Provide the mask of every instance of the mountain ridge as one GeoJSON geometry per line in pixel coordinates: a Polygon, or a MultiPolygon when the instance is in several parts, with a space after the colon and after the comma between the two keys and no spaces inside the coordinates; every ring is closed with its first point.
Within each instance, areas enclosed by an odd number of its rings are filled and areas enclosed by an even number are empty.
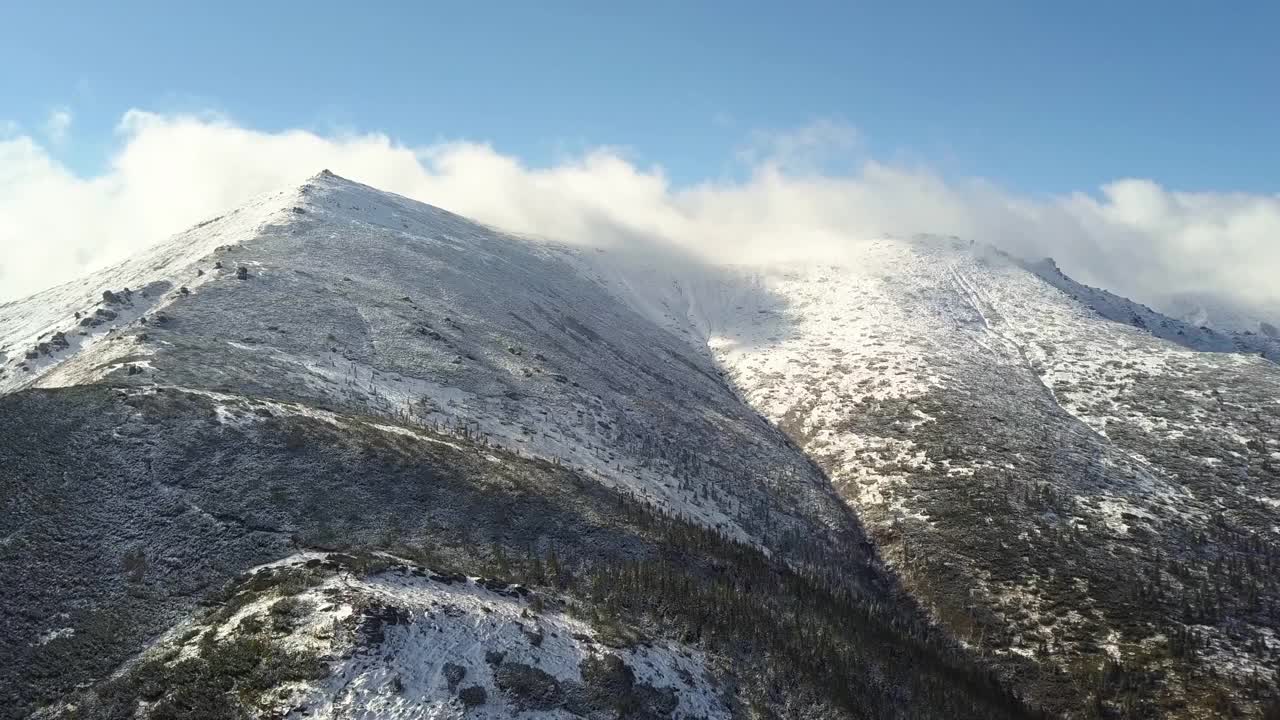
{"type": "MultiPolygon", "coordinates": [[[[100,379],[103,373],[149,381],[158,357],[173,352],[171,328],[184,321],[175,309],[201,300],[207,290],[238,304],[228,313],[251,313],[240,291],[279,281],[283,286],[272,300],[286,308],[300,292],[314,292],[333,305],[319,312],[334,330],[299,343],[279,333],[285,320],[258,323],[243,334],[216,343],[252,363],[268,365],[300,379],[284,392],[283,399],[333,400],[378,405],[377,411],[393,416],[425,412],[424,422],[457,424],[483,418],[486,433],[505,436],[508,442],[530,446],[550,442],[561,458],[578,455],[583,463],[608,476],[607,459],[592,457],[591,443],[530,436],[531,419],[508,407],[524,389],[541,396],[584,396],[566,374],[553,372],[536,348],[525,349],[516,338],[547,331],[578,345],[594,346],[613,359],[605,367],[628,361],[604,341],[598,330],[579,323],[571,313],[547,303],[523,303],[527,312],[511,312],[522,300],[514,298],[486,315],[506,325],[499,332],[466,344],[463,307],[452,307],[452,313],[432,313],[404,293],[411,289],[403,280],[394,288],[380,288],[380,266],[369,264],[362,277],[349,267],[341,272],[324,265],[326,287],[289,277],[284,267],[265,268],[263,260],[237,256],[248,243],[275,243],[276,250],[303,263],[322,241],[300,229],[312,221],[308,214],[355,208],[362,202],[371,206],[359,212],[358,226],[347,227],[355,238],[366,232],[387,234],[393,242],[404,229],[393,217],[411,202],[391,195],[383,206],[372,190],[321,172],[292,194],[271,196],[273,205],[254,206],[262,211],[238,218],[239,213],[199,227],[190,232],[204,235],[196,247],[213,253],[164,250],[180,258],[163,263],[169,278],[150,275],[156,252],[143,259],[144,270],[111,268],[106,275],[117,283],[118,303],[103,300],[78,312],[85,318],[97,318],[100,309],[118,316],[87,335],[94,343],[90,353],[63,352],[68,361],[37,368],[35,384],[60,385],[100,379]],[[430,365],[471,387],[429,382],[406,371],[405,361],[430,365]],[[265,237],[224,245],[221,240],[246,228],[268,228],[265,237]],[[383,297],[360,296],[361,306],[351,305],[340,295],[361,284],[383,297]],[[460,375],[455,366],[481,362],[489,372],[460,375]],[[128,275],[141,281],[142,292],[124,293],[128,275]],[[448,409],[471,400],[486,406],[455,413],[448,409]],[[379,333],[388,333],[400,347],[376,347],[384,341],[379,333]],[[432,395],[430,408],[413,401],[432,395]],[[410,357],[401,352],[411,341],[415,352],[410,357]],[[368,362],[380,356],[388,363],[381,366],[368,362]],[[311,354],[317,344],[328,352],[311,354]],[[316,389],[316,382],[332,387],[316,389]],[[510,419],[493,417],[504,412],[510,419]],[[155,290],[164,287],[163,299],[155,290]],[[320,206],[329,201],[337,208],[320,206]],[[245,280],[237,278],[244,267],[245,280]]],[[[457,302],[444,293],[467,294],[475,303],[493,300],[478,295],[476,287],[491,287],[512,265],[501,253],[518,248],[521,263],[543,270],[543,276],[526,276],[530,285],[546,284],[561,269],[555,264],[554,251],[535,245],[513,245],[484,228],[439,209],[424,206],[435,233],[455,233],[466,239],[409,251],[403,247],[383,246],[388,252],[414,252],[425,267],[457,275],[452,288],[440,289],[442,306],[457,302]],[[422,252],[444,252],[457,261],[465,257],[470,264],[462,271],[458,261],[448,267],[423,257],[422,252]]],[[[658,346],[665,354],[650,360],[663,368],[681,356],[695,374],[689,377],[704,388],[697,393],[724,392],[723,384],[709,364],[698,365],[685,347],[674,342],[614,342],[618,345],[658,346]]],[[[622,407],[620,415],[593,421],[606,424],[579,428],[584,435],[597,435],[627,419],[637,408],[622,407]]],[[[591,397],[566,398],[579,416],[602,411],[591,397]]],[[[558,289],[582,295],[580,305],[604,305],[601,297],[592,298],[590,287],[579,285],[558,289]]],[[[295,307],[294,332],[306,332],[314,307],[295,307]]],[[[327,251],[342,257],[349,251],[344,241],[330,237],[327,251]]],[[[15,367],[8,378],[9,384],[31,382],[15,367]]],[[[213,351],[208,338],[201,338],[199,351],[213,351]]],[[[616,327],[637,327],[635,320],[611,323],[616,327]]],[[[78,300],[86,304],[94,294],[82,290],[78,300]]],[[[73,311],[68,303],[62,310],[67,324],[73,311]]],[[[387,265],[405,263],[402,253],[387,265]]],[[[187,318],[188,325],[197,325],[201,318],[187,318]]],[[[650,384],[660,377],[649,370],[650,384]]],[[[750,415],[743,415],[741,422],[755,422],[750,415]]],[[[575,365],[570,357],[557,359],[575,365]]],[[[224,323],[227,315],[214,315],[224,323]]],[[[222,372],[211,366],[209,374],[222,372]]],[[[620,379],[609,382],[634,384],[620,379]]]]}
{"type": "MultiPolygon", "coordinates": [[[[648,524],[604,509],[632,501],[674,524],[679,539],[700,526],[779,565],[773,572],[811,574],[912,638],[942,632],[976,654],[1025,699],[1054,713],[1091,718],[1119,711],[1186,717],[1212,716],[1209,699],[1256,711],[1268,697],[1264,670],[1280,653],[1275,619],[1280,590],[1263,569],[1279,564],[1280,448],[1280,374],[1248,346],[1211,331],[1188,336],[1184,325],[1128,300],[1074,282],[1050,263],[1025,263],[984,245],[945,236],[858,241],[855,262],[721,267],[638,238],[636,248],[587,248],[516,238],[442,210],[321,172],[296,189],[271,194],[83,280],[0,306],[0,398],[60,419],[79,401],[115,409],[101,438],[146,437],[115,465],[126,476],[145,457],[147,489],[185,520],[291,542],[235,559],[237,573],[341,537],[377,553],[397,549],[379,539],[448,537],[454,562],[546,577],[509,559],[569,548],[588,566],[623,546],[635,554],[648,524]],[[614,539],[595,550],[532,519],[514,547],[485,491],[467,490],[484,531],[464,532],[456,515],[405,530],[284,503],[295,495],[320,503],[290,458],[315,443],[340,446],[365,442],[348,460],[370,466],[374,485],[352,478],[323,492],[393,500],[414,485],[395,473],[424,447],[449,443],[476,458],[458,489],[484,480],[489,463],[519,462],[540,492],[612,520],[590,532],[614,539]],[[191,459],[236,442],[247,442],[259,467],[221,449],[214,464],[191,459]],[[238,504],[208,482],[215,477],[258,501],[257,507],[209,511],[238,504]],[[609,501],[570,500],[587,482],[617,496],[609,501]],[[491,539],[499,551],[467,546],[460,538],[491,539]],[[171,507],[189,485],[207,495],[171,507]],[[182,424],[203,428],[209,439],[187,438],[182,424]],[[159,450],[178,437],[186,455],[159,450]]],[[[12,461],[50,487],[33,492],[10,474],[14,518],[36,518],[61,484],[31,458],[41,452],[34,437],[12,461]]],[[[8,552],[46,552],[23,534],[45,525],[16,520],[2,530],[8,552]]],[[[66,467],[82,467],[87,441],[45,451],[66,467]]],[[[362,575],[342,580],[355,608],[370,603],[362,575]]],[[[30,643],[66,644],[61,626],[33,628],[30,643]]],[[[91,577],[117,578],[66,547],[91,577]]],[[[459,698],[430,691],[431,701],[464,713],[459,698]]],[[[202,626],[230,638],[235,630],[213,617],[202,626]]],[[[164,552],[144,538],[127,552],[164,552]]],[[[331,459],[315,464],[330,476],[341,466],[331,459]]],[[[179,657],[205,652],[177,643],[179,657]]],[[[356,503],[382,518],[377,501],[356,503]]]]}

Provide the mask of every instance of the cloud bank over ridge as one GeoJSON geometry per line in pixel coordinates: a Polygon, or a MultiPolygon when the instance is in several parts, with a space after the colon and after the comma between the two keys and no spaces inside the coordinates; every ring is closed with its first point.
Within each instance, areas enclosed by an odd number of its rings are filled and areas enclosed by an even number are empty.
{"type": "Polygon", "coordinates": [[[1217,298],[1245,307],[1280,308],[1280,196],[1231,193],[1179,193],[1143,179],[1120,179],[1094,191],[1049,197],[1028,197],[983,181],[947,179],[928,169],[865,161],[848,173],[833,172],[820,161],[827,151],[847,153],[859,143],[856,131],[827,120],[787,133],[755,134],[738,159],[751,164],[743,177],[676,188],[658,168],[641,167],[617,150],[598,148],[549,167],[532,167],[485,144],[462,141],[412,148],[377,133],[325,136],[308,131],[260,132],[215,115],[166,115],[130,110],[119,123],[116,152],[102,174],[83,178],[59,162],[50,148],[14,129],[0,136],[0,301],[21,297],[112,262],[255,196],[299,181],[325,167],[349,178],[418,199],[505,229],[585,244],[614,245],[638,234],[657,237],[715,261],[772,262],[810,259],[837,262],[852,243],[886,234],[935,233],[973,238],[1028,258],[1051,256],[1072,276],[1160,307],[1181,294],[1217,298]]]}

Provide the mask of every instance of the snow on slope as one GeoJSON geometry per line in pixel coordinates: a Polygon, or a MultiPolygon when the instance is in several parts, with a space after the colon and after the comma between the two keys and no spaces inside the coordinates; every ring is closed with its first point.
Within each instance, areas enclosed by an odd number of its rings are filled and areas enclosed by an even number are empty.
{"type": "Polygon", "coordinates": [[[116,353],[100,348],[104,341],[116,341],[117,333],[149,315],[163,312],[164,308],[180,297],[183,286],[189,292],[212,280],[233,274],[236,268],[225,268],[220,272],[212,270],[213,261],[207,261],[217,248],[251,237],[266,225],[289,221],[288,210],[300,196],[297,188],[265,195],[225,215],[206,221],[124,262],[23,299],[0,304],[0,394],[38,383],[42,376],[56,368],[63,360],[94,347],[108,357],[116,353]],[[104,299],[105,290],[118,295],[118,300],[109,302],[104,299]]]}
{"type": "MultiPolygon", "coordinates": [[[[912,431],[935,420],[917,406],[898,419],[889,432],[869,435],[849,430],[844,421],[887,401],[908,403],[947,388],[984,385],[996,410],[1007,392],[1015,403],[1014,386],[1001,386],[1005,374],[1033,377],[1055,404],[1106,438],[1108,424],[1119,419],[1176,437],[1184,421],[1116,403],[1137,379],[1182,374],[1188,365],[1248,367],[1267,376],[1275,367],[1255,356],[1236,354],[1239,344],[1209,330],[1192,334],[1187,326],[1122,298],[1073,283],[1050,263],[1027,266],[989,247],[954,238],[920,237],[911,239],[885,238],[859,243],[852,258],[844,265],[804,264],[770,268],[743,267],[712,275],[687,268],[672,269],[631,256],[611,257],[604,251],[579,253],[580,268],[634,306],[695,343],[705,343],[752,407],[805,441],[805,449],[822,462],[841,487],[853,482],[861,504],[892,506],[898,514],[923,517],[886,491],[916,469],[947,460],[927,457],[911,439],[912,431]]],[[[1142,468],[1142,458],[1127,454],[1120,461],[1137,463],[1143,491],[1176,506],[1178,490],[1142,468]]],[[[953,467],[949,472],[969,476],[974,467],[953,467]]],[[[1204,422],[1204,417],[1189,417],[1184,423],[1204,422]]]]}
{"type": "Polygon", "coordinates": [[[235,611],[180,623],[144,653],[139,662],[160,662],[170,667],[209,653],[210,649],[267,633],[277,651],[316,657],[324,671],[311,679],[286,683],[263,697],[263,716],[328,720],[430,718],[439,720],[584,717],[629,701],[673,720],[716,720],[730,717],[715,679],[701,652],[666,642],[639,643],[625,648],[609,648],[591,625],[560,610],[534,604],[525,589],[476,578],[441,574],[386,555],[378,560],[389,567],[368,574],[349,569],[350,556],[315,552],[295,555],[245,573],[247,588],[229,599],[235,611]],[[300,592],[269,590],[270,586],[304,586],[300,592]]]}
{"type": "MultiPolygon", "coordinates": [[[[712,353],[746,401],[783,429],[820,464],[913,587],[939,593],[926,600],[964,594],[999,613],[997,626],[1012,639],[996,651],[1029,658],[1036,643],[1056,648],[1096,633],[1091,644],[1112,647],[1109,633],[1125,626],[1123,648],[1157,641],[1123,625],[1129,607],[1115,579],[1153,572],[1141,558],[1182,552],[1184,536],[1202,533],[1228,508],[1235,523],[1280,537],[1280,517],[1269,503],[1280,487],[1265,453],[1279,452],[1280,367],[1208,332],[1192,347],[1153,335],[1163,327],[1175,338],[1181,324],[1114,295],[1086,291],[1063,276],[1050,283],[1018,261],[980,244],[949,238],[879,239],[856,244],[845,265],[807,264],[708,273],[600,251],[579,253],[579,268],[653,318],[712,353]],[[1083,575],[1081,565],[1099,569],[1084,585],[1062,589],[1062,578],[1083,575]],[[1039,622],[1069,596],[1082,611],[1039,622]],[[947,570],[912,572],[921,562],[909,549],[914,547],[947,570]],[[1099,625],[1092,604],[1117,608],[1113,625],[1099,625]],[[1052,550],[1064,533],[1095,538],[1052,550]],[[943,579],[958,575],[966,582],[947,588],[943,579]]],[[[1250,653],[1238,636],[1203,629],[1224,652],[1250,653]]]]}
{"type": "MultiPolygon", "coordinates": [[[[1153,337],[1153,332],[1197,350],[1229,351],[1240,347],[1221,334],[1195,331],[1126,300],[1073,282],[1049,263],[1026,266],[982,245],[950,238],[881,239],[860,243],[848,264],[753,268],[712,267],[665,248],[636,248],[625,252],[573,249],[515,239],[446,212],[322,173],[301,188],[269,197],[189,231],[127,263],[0,308],[1,391],[99,381],[165,384],[367,412],[462,433],[575,466],[671,511],[757,542],[811,523],[837,533],[851,528],[837,498],[786,438],[744,406],[735,394],[804,444],[846,495],[898,516],[927,519],[904,485],[913,469],[938,469],[962,478],[983,467],[925,453],[915,436],[935,422],[920,399],[954,388],[987,388],[994,413],[1000,413],[1000,394],[1030,380],[1048,400],[1043,413],[1063,409],[1105,439],[1113,422],[1135,425],[1173,441],[1210,415],[1179,418],[1118,404],[1138,379],[1181,373],[1188,367],[1254,367],[1260,360],[1195,352],[1153,337]],[[906,408],[886,431],[858,429],[849,420],[885,406],[906,408]]],[[[1172,509],[1181,494],[1175,481],[1145,468],[1141,451],[1109,448],[1106,462],[1141,480],[1099,502],[1132,506],[1135,492],[1172,509]]],[[[1225,420],[1222,431],[1248,441],[1248,429],[1225,420]]]]}
{"type": "MultiPolygon", "coordinates": [[[[321,173],[301,188],[269,197],[189,231],[129,262],[0,309],[0,349],[7,354],[0,391],[100,381],[156,383],[352,409],[478,436],[506,447],[569,463],[660,506],[743,538],[761,539],[813,521],[839,533],[849,525],[821,475],[735,396],[805,442],[846,494],[917,520],[927,516],[893,488],[913,469],[953,462],[925,455],[911,434],[934,420],[920,406],[908,410],[891,433],[853,431],[846,420],[879,403],[907,403],[950,387],[986,383],[996,393],[1005,375],[1035,376],[1056,404],[1105,437],[1115,415],[1175,438],[1178,420],[1112,407],[1136,374],[1159,374],[1201,357],[1152,338],[1160,332],[1200,349],[1232,350],[1236,344],[1208,331],[1186,338],[1182,325],[1120,298],[1076,284],[1049,264],[1028,268],[984,246],[947,238],[883,239],[861,243],[849,264],[756,268],[715,268],[662,248],[584,251],[515,239],[437,209],[321,173]]],[[[1144,488],[1171,503],[1178,491],[1139,468],[1144,488]]],[[[964,477],[976,468],[957,464],[947,472],[964,477]]],[[[1214,363],[1251,362],[1225,355],[1214,363]]],[[[1133,453],[1114,462],[1143,462],[1133,453]]]]}
{"type": "MultiPolygon", "coordinates": [[[[970,306],[936,306],[936,316],[912,313],[914,289],[903,280],[912,270],[898,240],[884,240],[868,244],[857,266],[801,265],[770,269],[745,267],[713,275],[636,263],[636,258],[583,257],[584,271],[691,340],[708,347],[752,406],[783,427],[795,419],[796,407],[812,407],[814,414],[801,420],[804,432],[816,434],[806,449],[816,457],[841,456],[832,475],[839,485],[869,470],[858,458],[868,452],[897,461],[912,463],[917,457],[910,442],[835,432],[831,427],[859,403],[889,398],[908,399],[946,381],[945,369],[930,356],[951,325],[978,322],[978,317],[970,306]],[[940,324],[933,338],[929,332],[934,323],[940,324]],[[663,274],[676,278],[662,282],[663,274]]],[[[879,498],[877,487],[866,487],[865,493],[879,498]]]]}
{"type": "Polygon", "coordinates": [[[1260,335],[1280,341],[1280,307],[1273,303],[1254,306],[1245,306],[1215,295],[1204,293],[1177,293],[1162,304],[1162,309],[1171,316],[1198,327],[1205,326],[1220,332],[1235,335],[1260,335]]]}
{"type": "Polygon", "coordinates": [[[823,477],[787,439],[738,400],[707,354],[621,304],[603,288],[573,272],[563,249],[505,235],[438,209],[322,173],[306,184],[188,232],[134,260],[64,287],[4,306],[0,332],[10,356],[38,341],[103,309],[116,317],[73,337],[67,348],[40,355],[22,371],[23,357],[12,357],[1,391],[102,381],[168,385],[352,410],[467,434],[505,447],[571,465],[667,510],[770,547],[784,536],[822,539],[858,531],[823,477]]]}
{"type": "MultiPolygon", "coordinates": [[[[857,244],[846,264],[727,268],[709,266],[669,249],[581,250],[517,239],[430,207],[323,174],[300,188],[191,231],[137,260],[26,300],[0,306],[0,391],[101,381],[194,388],[224,398],[252,396],[309,414],[331,407],[446,429],[575,466],[670,511],[772,548],[786,539],[858,534],[840,499],[791,439],[818,463],[903,569],[914,567],[905,547],[891,544],[909,527],[948,568],[975,583],[963,590],[1012,618],[1031,618],[1000,651],[1024,656],[1030,643],[1056,644],[1085,637],[1120,654],[1155,639],[1096,629],[1096,609],[1125,596],[1115,580],[1151,570],[1135,559],[1174,551],[1229,512],[1239,528],[1278,535],[1280,375],[1249,341],[1191,328],[1128,300],[1073,282],[1050,264],[1023,264],[982,245],[950,238],[878,239],[857,244]],[[1042,613],[1066,597],[1083,609],[1041,626],[1042,613]],[[1043,548],[1083,534],[1094,540],[1051,556],[1043,548]],[[1066,590],[1060,585],[1084,568],[1099,572],[1066,590]]],[[[1224,651],[1249,652],[1239,633],[1212,639],[1224,651]]]]}
{"type": "Polygon", "coordinates": [[[1025,263],[1026,267],[1052,286],[1056,287],[1104,318],[1142,329],[1159,338],[1199,351],[1257,354],[1280,363],[1280,333],[1274,326],[1256,318],[1245,318],[1238,312],[1209,310],[1202,304],[1192,309],[1183,307],[1177,319],[1107,291],[1078,283],[1063,273],[1051,258],[1039,262],[1025,263]],[[1210,314],[1217,316],[1218,322],[1211,323],[1210,314]]]}

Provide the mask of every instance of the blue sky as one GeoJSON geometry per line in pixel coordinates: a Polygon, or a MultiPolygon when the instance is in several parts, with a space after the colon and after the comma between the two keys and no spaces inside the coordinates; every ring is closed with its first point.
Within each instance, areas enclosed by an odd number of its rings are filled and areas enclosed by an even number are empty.
{"type": "Polygon", "coordinates": [[[55,108],[71,112],[71,132],[50,151],[80,174],[101,169],[118,141],[112,130],[130,107],[162,112],[216,110],[255,130],[378,131],[415,146],[449,138],[483,141],[537,166],[599,144],[620,147],[640,166],[661,165],[678,185],[742,172],[737,153],[756,133],[799,127],[823,119],[858,129],[857,151],[832,162],[868,158],[929,167],[949,177],[981,177],[1031,195],[1094,189],[1113,179],[1143,176],[1175,190],[1280,192],[1278,3],[1128,2],[809,3],[709,2],[579,3],[337,3],[223,2],[11,3],[0,26],[0,118],[25,130],[43,127],[55,108]]]}

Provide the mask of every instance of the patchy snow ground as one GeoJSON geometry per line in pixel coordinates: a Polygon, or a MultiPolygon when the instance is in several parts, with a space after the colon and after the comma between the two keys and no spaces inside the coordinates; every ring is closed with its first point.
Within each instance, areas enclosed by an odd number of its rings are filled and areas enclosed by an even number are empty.
{"type": "MultiPolygon", "coordinates": [[[[288,222],[288,211],[300,197],[298,188],[262,196],[223,216],[202,223],[124,262],[23,299],[0,304],[0,394],[31,385],[70,357],[115,339],[117,332],[151,315],[162,313],[165,307],[189,293],[207,283],[234,277],[236,266],[214,271],[210,257],[217,248],[248,239],[270,224],[288,222]],[[40,348],[60,332],[65,336],[67,346],[40,348]],[[107,291],[120,295],[120,302],[108,302],[103,295],[107,291]]],[[[79,378],[77,382],[92,382],[96,376],[79,378]]]]}
{"type": "MultiPolygon", "coordinates": [[[[1182,442],[1210,423],[1240,443],[1266,440],[1222,412],[1213,388],[1188,387],[1190,413],[1133,403],[1134,390],[1194,371],[1266,373],[1275,367],[1254,356],[1198,351],[1232,349],[1229,341],[1207,332],[1188,337],[1186,327],[1131,302],[1072,282],[1051,263],[1023,264],[980,244],[949,238],[884,238],[854,243],[847,263],[717,268],[663,249],[581,250],[513,238],[428,206],[321,173],[300,188],[268,197],[197,227],[113,269],[0,307],[0,391],[111,380],[181,386],[363,412],[464,435],[571,466],[676,514],[768,547],[760,527],[797,524],[839,529],[844,517],[826,481],[756,411],[798,440],[858,507],[916,519],[926,518],[906,477],[942,466],[954,477],[971,476],[985,466],[930,454],[915,438],[938,429],[924,401],[957,388],[986,393],[997,416],[1012,378],[1034,377],[1054,403],[1106,439],[1118,428],[1141,431],[1163,442],[1182,442]],[[890,427],[870,429],[852,420],[890,409],[898,415],[890,427]],[[763,518],[765,506],[791,517],[791,523],[763,518]]],[[[1184,495],[1176,479],[1159,474],[1138,447],[1122,445],[1105,463],[1133,465],[1133,490],[1098,498],[1145,494],[1175,514],[1184,495]]]]}
{"type": "MultiPolygon", "coordinates": [[[[1182,324],[1132,302],[1073,282],[1050,264],[1025,264],[981,244],[950,238],[881,238],[850,244],[847,262],[707,270],[606,251],[578,252],[579,269],[644,314],[712,354],[743,399],[790,435],[824,470],[866,524],[883,537],[900,537],[898,523],[911,523],[923,533],[970,533],[941,519],[959,508],[936,503],[938,491],[970,483],[973,489],[948,496],[962,505],[998,476],[1050,489],[1067,499],[1049,523],[1094,535],[1127,556],[1148,553],[1165,523],[1204,528],[1221,505],[1248,501],[1274,514],[1280,489],[1274,474],[1249,474],[1206,494],[1201,470],[1273,450],[1266,418],[1276,416],[1269,401],[1280,393],[1280,369],[1232,338],[1182,324]],[[1188,467],[1170,464],[1168,448],[1193,461],[1188,467]]],[[[981,563],[965,569],[978,577],[974,591],[1011,616],[1034,618],[1055,592],[1039,584],[1032,566],[1005,585],[985,585],[981,563]]],[[[1066,613],[1053,625],[1029,626],[1022,641],[1054,647],[1084,620],[1081,614],[1066,613]]],[[[1011,536],[992,539],[1001,563],[1028,562],[1011,536]]],[[[978,517],[980,526],[1024,528],[1027,517],[978,517]]],[[[1094,642],[1111,655],[1118,651],[1115,637],[1102,634],[1094,642]]],[[[1032,645],[1012,644],[1006,652],[1033,657],[1032,645]]],[[[1275,521],[1256,529],[1277,533],[1275,521]]],[[[899,551],[884,547],[891,562],[899,551]]]]}
{"type": "MultiPolygon", "coordinates": [[[[580,253],[581,269],[654,320],[710,350],[748,403],[803,442],[807,452],[822,462],[838,486],[851,487],[860,507],[879,505],[911,517],[910,500],[885,491],[915,470],[950,460],[921,452],[911,440],[913,433],[934,420],[912,402],[937,391],[988,383],[992,409],[1000,410],[1003,375],[1034,375],[1055,404],[1105,438],[1114,423],[1135,427],[1173,443],[1211,422],[1243,446],[1254,436],[1248,426],[1237,426],[1206,409],[1187,416],[1158,412],[1130,400],[1136,385],[1159,385],[1161,376],[1183,376],[1189,368],[1235,368],[1277,379],[1274,364],[1239,351],[1229,338],[1206,331],[1192,334],[1187,326],[1116,296],[1074,283],[1049,262],[1031,267],[983,245],[948,237],[882,238],[850,245],[851,258],[844,265],[802,264],[767,269],[747,267],[713,273],[667,267],[601,251],[580,253]],[[895,421],[892,434],[859,432],[847,420],[888,402],[908,405],[911,417],[895,421]]],[[[1184,497],[1176,481],[1150,468],[1141,452],[1121,444],[1119,458],[1135,481],[1134,491],[1155,498],[1171,513],[1184,497]]],[[[1123,531],[1114,514],[1105,510],[1107,526],[1123,531]]],[[[1100,495],[1106,507],[1117,507],[1127,501],[1100,495]]],[[[1197,400],[1209,402],[1216,391],[1206,387],[1197,400]]],[[[953,467],[953,474],[972,474],[974,467],[953,467]]]]}
{"type": "MultiPolygon", "coordinates": [[[[715,267],[667,248],[578,249],[515,238],[428,206],[323,174],[299,188],[267,197],[181,234],[128,262],[0,308],[0,392],[105,381],[200,390],[217,400],[223,423],[247,422],[255,408],[332,420],[335,410],[380,418],[382,431],[450,433],[568,465],[666,510],[766,548],[788,534],[814,538],[854,529],[837,491],[874,531],[905,522],[930,532],[947,526],[934,497],[962,488],[974,496],[1004,476],[1069,498],[1048,519],[1071,532],[1094,533],[1121,552],[1141,553],[1163,523],[1202,528],[1214,512],[1246,503],[1252,530],[1280,535],[1276,512],[1280,370],[1262,357],[1275,337],[1229,335],[1195,327],[1066,277],[1050,262],[1022,263],[981,244],[944,237],[870,239],[850,244],[847,261],[764,267],[715,267]]],[[[1043,598],[1030,572],[1022,584],[989,589],[995,603],[1013,597],[1032,613],[1043,598]]],[[[976,529],[1024,520],[982,514],[967,519],[976,529]]],[[[1025,561],[1002,536],[1011,563],[1025,561]]],[[[1083,617],[1073,611],[1060,622],[1071,626],[1083,617]]],[[[354,688],[383,687],[370,677],[354,688]]]]}
{"type": "MultiPolygon", "coordinates": [[[[858,243],[848,264],[721,268],[634,253],[575,250],[526,242],[480,228],[439,210],[322,174],[299,189],[268,196],[92,277],[0,307],[1,390],[95,382],[105,377],[279,397],[297,403],[341,406],[479,437],[497,445],[567,464],[675,513],[757,543],[761,487],[792,512],[831,523],[839,514],[801,458],[758,425],[734,394],[796,438],[860,504],[919,519],[904,477],[944,461],[916,447],[911,435],[934,420],[912,402],[939,390],[971,383],[991,367],[1035,373],[1057,404],[1104,437],[1118,421],[1174,442],[1209,416],[1169,417],[1122,404],[1138,378],[1178,372],[1205,354],[1152,338],[1152,311],[1133,309],[1134,326],[1101,319],[1130,311],[1126,301],[1074,284],[1050,263],[1029,268],[983,246],[950,238],[880,239],[858,243]],[[886,402],[913,406],[893,434],[861,432],[846,420],[886,402]],[[757,470],[755,479],[722,469],[742,464],[757,470]],[[241,366],[259,385],[247,387],[232,369],[241,366]],[[688,455],[687,447],[698,447],[718,462],[688,455]],[[606,307],[610,297],[624,300],[625,307],[606,307]]],[[[1177,497],[1177,489],[1143,470],[1143,483],[1162,497],[1177,497]]],[[[1203,333],[1193,339],[1208,349],[1229,349],[1223,339],[1203,333]]],[[[1241,356],[1218,355],[1216,363],[1261,363],[1241,356]]],[[[1246,443],[1247,428],[1224,427],[1246,443]]],[[[975,467],[956,466],[949,472],[971,475],[975,467]]]]}
{"type": "Polygon", "coordinates": [[[839,499],[801,453],[736,396],[705,351],[615,299],[606,289],[575,272],[565,248],[511,237],[426,205],[323,174],[292,191],[274,195],[189,231],[126,263],[27,299],[0,306],[0,347],[6,354],[0,392],[105,381],[165,385],[387,417],[399,425],[417,425],[455,433],[570,466],[665,510],[768,549],[776,538],[796,530],[819,537],[852,530],[839,499]],[[58,331],[68,342],[48,344],[58,331]]]}
{"type": "MultiPolygon", "coordinates": [[[[614,656],[629,668],[635,684],[670,696],[670,719],[713,720],[730,717],[701,652],[658,642],[619,649],[602,645],[591,625],[558,611],[538,608],[518,586],[482,585],[480,579],[445,576],[388,557],[393,567],[365,577],[343,569],[289,599],[268,591],[221,621],[212,631],[222,642],[245,632],[246,621],[269,622],[273,607],[282,602],[294,603],[294,619],[288,634],[275,638],[285,649],[319,654],[329,666],[329,676],[315,682],[295,682],[279,689],[273,711],[288,717],[328,720],[426,718],[451,719],[568,718],[575,690],[590,685],[583,673],[584,662],[614,656]],[[530,668],[555,680],[554,700],[525,697],[504,678],[533,676],[530,668]]],[[[199,651],[190,623],[184,623],[165,636],[150,653],[183,659],[199,651]]],[[[329,559],[325,553],[305,553],[263,567],[275,571],[313,567],[329,559]]],[[[588,694],[580,693],[579,703],[591,704],[588,694]]]]}

